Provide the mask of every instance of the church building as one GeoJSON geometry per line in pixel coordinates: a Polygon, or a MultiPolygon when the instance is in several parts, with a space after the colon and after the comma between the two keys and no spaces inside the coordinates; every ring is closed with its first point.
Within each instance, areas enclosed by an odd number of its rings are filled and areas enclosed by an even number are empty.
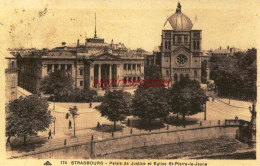
{"type": "Polygon", "coordinates": [[[170,79],[172,83],[178,81],[184,77],[187,77],[194,80],[201,82],[201,65],[202,47],[201,49],[202,41],[201,43],[202,37],[202,30],[193,29],[193,25],[190,19],[186,15],[182,13],[181,9],[181,5],[179,2],[175,13],[170,16],[166,21],[163,28],[161,38],[161,46],[155,47],[154,52],[154,60],[155,64],[160,66],[162,75],[166,79],[170,79]]]}

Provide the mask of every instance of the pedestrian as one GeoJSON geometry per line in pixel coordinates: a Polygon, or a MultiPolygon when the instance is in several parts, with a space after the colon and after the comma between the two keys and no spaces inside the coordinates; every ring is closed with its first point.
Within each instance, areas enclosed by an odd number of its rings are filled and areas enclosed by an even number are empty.
{"type": "Polygon", "coordinates": [[[70,119],[69,121],[69,129],[73,128],[72,127],[72,123],[70,119]]]}
{"type": "Polygon", "coordinates": [[[92,102],[90,102],[89,107],[90,108],[92,108],[92,102]]]}
{"type": "Polygon", "coordinates": [[[68,114],[70,113],[66,113],[66,119],[68,119],[70,115],[68,114]]]}
{"type": "Polygon", "coordinates": [[[128,127],[130,124],[130,119],[128,118],[127,123],[128,127]]]}
{"type": "Polygon", "coordinates": [[[214,97],[212,97],[212,103],[214,103],[214,97]]]}
{"type": "Polygon", "coordinates": [[[96,128],[98,129],[101,129],[100,123],[98,121],[97,126],[96,128]]]}
{"type": "Polygon", "coordinates": [[[51,130],[49,130],[48,137],[48,139],[52,139],[52,135],[51,130]]]}

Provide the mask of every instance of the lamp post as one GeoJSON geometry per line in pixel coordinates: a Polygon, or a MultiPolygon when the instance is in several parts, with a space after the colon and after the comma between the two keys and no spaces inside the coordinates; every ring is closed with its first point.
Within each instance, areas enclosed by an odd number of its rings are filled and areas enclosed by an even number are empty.
{"type": "Polygon", "coordinates": [[[206,98],[204,112],[204,120],[206,120],[206,113],[207,109],[206,108],[207,97],[206,90],[206,86],[205,88],[205,94],[206,98]]]}
{"type": "Polygon", "coordinates": [[[53,98],[53,109],[55,112],[55,95],[53,98]]]}
{"type": "Polygon", "coordinates": [[[54,136],[55,134],[55,125],[56,117],[53,117],[54,127],[54,136]]]}

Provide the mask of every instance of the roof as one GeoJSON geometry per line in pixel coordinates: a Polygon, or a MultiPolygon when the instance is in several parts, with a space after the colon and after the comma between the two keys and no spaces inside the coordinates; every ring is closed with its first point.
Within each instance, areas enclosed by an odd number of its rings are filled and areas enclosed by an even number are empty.
{"type": "Polygon", "coordinates": [[[154,48],[154,52],[161,52],[160,46],[155,46],[154,48]]]}
{"type": "Polygon", "coordinates": [[[216,49],[211,53],[216,54],[229,54],[230,53],[230,49],[216,49]]]}
{"type": "Polygon", "coordinates": [[[174,31],[190,31],[192,29],[193,25],[190,19],[186,15],[181,12],[181,6],[179,2],[176,10],[176,13],[172,14],[166,21],[164,25],[165,28],[168,28],[165,26],[169,26],[167,24],[169,23],[174,31]]]}

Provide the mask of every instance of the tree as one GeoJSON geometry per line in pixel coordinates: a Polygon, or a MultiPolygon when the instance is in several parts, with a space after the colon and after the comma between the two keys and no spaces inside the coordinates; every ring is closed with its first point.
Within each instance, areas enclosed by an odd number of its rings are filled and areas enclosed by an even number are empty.
{"type": "Polygon", "coordinates": [[[55,97],[57,101],[64,96],[66,96],[72,93],[73,89],[73,79],[70,74],[65,71],[59,70],[54,72],[53,72],[46,76],[42,79],[40,85],[40,89],[43,93],[48,94],[54,94],[55,97]]]}
{"type": "Polygon", "coordinates": [[[224,96],[229,96],[247,99],[256,100],[256,68],[257,70],[256,63],[256,54],[257,50],[253,48],[245,52],[236,52],[233,56],[227,57],[212,56],[210,59],[210,64],[211,72],[210,76],[214,81],[217,86],[219,93],[219,95],[224,96]]]}
{"type": "Polygon", "coordinates": [[[207,98],[204,91],[200,86],[199,82],[197,81],[185,78],[181,81],[177,82],[175,82],[170,90],[170,102],[171,108],[173,113],[181,114],[183,118],[183,121],[185,121],[185,116],[189,115],[193,115],[204,110],[204,106],[207,99],[207,98]]]}
{"type": "Polygon", "coordinates": [[[137,116],[143,119],[147,119],[150,125],[152,119],[163,117],[167,116],[169,112],[168,99],[168,89],[167,89],[163,87],[155,87],[157,88],[151,87],[143,87],[139,86],[137,90],[135,92],[134,96],[132,100],[132,112],[134,116],[137,116]]]}
{"type": "Polygon", "coordinates": [[[208,65],[206,60],[204,60],[203,62],[202,60],[201,69],[201,74],[202,78],[201,76],[201,81],[204,83],[206,83],[207,79],[207,73],[208,75],[207,70],[208,65]]]}
{"type": "Polygon", "coordinates": [[[146,80],[149,79],[161,79],[162,77],[160,70],[160,67],[156,65],[147,65],[149,66],[145,66],[144,71],[144,77],[146,80]]]}
{"type": "Polygon", "coordinates": [[[49,125],[52,121],[52,116],[51,116],[49,111],[48,110],[48,102],[37,95],[29,95],[31,96],[21,97],[15,100],[8,104],[6,111],[6,136],[10,138],[11,137],[16,136],[20,137],[24,137],[24,143],[26,146],[26,138],[29,136],[38,135],[36,134],[40,131],[46,131],[46,130],[49,126],[49,125]]]}
{"type": "Polygon", "coordinates": [[[75,136],[75,127],[76,129],[75,122],[76,117],[80,114],[76,113],[78,112],[78,110],[77,106],[73,106],[75,107],[69,108],[69,113],[72,115],[74,127],[74,138],[75,136]]]}
{"type": "Polygon", "coordinates": [[[114,92],[108,91],[105,95],[103,101],[100,105],[95,108],[100,111],[102,117],[105,117],[111,121],[115,122],[114,123],[114,132],[116,129],[116,122],[119,121],[125,120],[126,117],[129,113],[129,99],[128,101],[126,97],[129,96],[127,92],[124,92],[121,90],[117,91],[112,91],[114,92]]]}

